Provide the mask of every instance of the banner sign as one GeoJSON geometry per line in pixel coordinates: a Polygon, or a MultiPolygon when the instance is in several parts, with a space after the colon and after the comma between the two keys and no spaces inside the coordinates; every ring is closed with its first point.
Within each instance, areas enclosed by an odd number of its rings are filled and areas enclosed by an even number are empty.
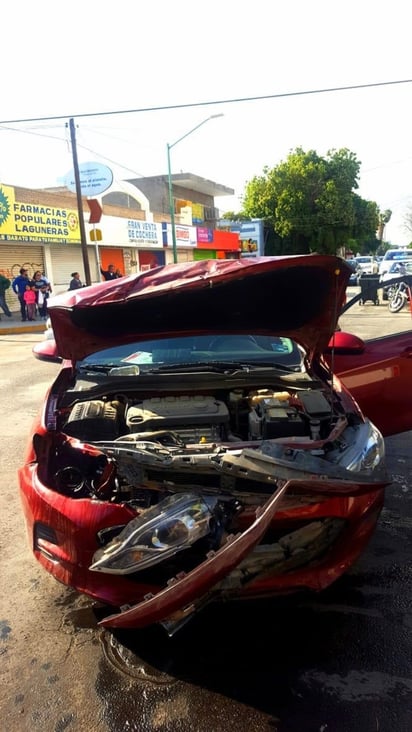
{"type": "MultiPolygon", "coordinates": [[[[100,194],[107,190],[112,185],[113,179],[113,174],[110,168],[100,163],[92,162],[86,162],[78,165],[80,187],[82,196],[95,196],[100,194]]],[[[75,173],[72,169],[64,178],[64,182],[69,191],[76,193],[77,191],[76,186],[75,173]]]]}
{"type": "MultiPolygon", "coordinates": [[[[177,246],[182,247],[188,247],[195,248],[197,244],[197,235],[196,228],[192,226],[178,225],[175,225],[175,234],[177,246]]],[[[170,223],[162,222],[161,227],[162,225],[163,245],[166,246],[172,246],[173,244],[172,227],[170,223]]]]}
{"type": "Polygon", "coordinates": [[[209,242],[207,243],[213,242],[213,232],[211,229],[204,227],[197,227],[197,242],[209,242]]]}
{"type": "Polygon", "coordinates": [[[31,203],[16,200],[14,187],[0,185],[0,241],[41,241],[45,243],[55,242],[62,243],[79,243],[81,239],[77,210],[51,206],[47,204],[31,203]]]}
{"type": "Polygon", "coordinates": [[[153,245],[161,245],[160,228],[158,224],[150,222],[132,219],[127,221],[128,239],[130,243],[153,245]]]}

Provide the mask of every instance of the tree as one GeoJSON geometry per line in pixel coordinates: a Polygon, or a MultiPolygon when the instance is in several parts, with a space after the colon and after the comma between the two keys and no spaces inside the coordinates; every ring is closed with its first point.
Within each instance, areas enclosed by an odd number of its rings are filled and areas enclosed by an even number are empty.
{"type": "Polygon", "coordinates": [[[243,201],[242,213],[251,218],[263,218],[267,227],[273,227],[274,232],[285,244],[289,253],[307,253],[314,250],[325,253],[334,253],[347,245],[348,240],[356,238],[359,248],[367,241],[374,238],[378,225],[378,208],[375,203],[364,200],[354,193],[358,186],[360,163],[353,152],[346,149],[330,150],[324,159],[313,150],[306,152],[299,147],[290,153],[287,159],[274,168],[264,167],[262,176],[257,176],[247,183],[243,201]]]}

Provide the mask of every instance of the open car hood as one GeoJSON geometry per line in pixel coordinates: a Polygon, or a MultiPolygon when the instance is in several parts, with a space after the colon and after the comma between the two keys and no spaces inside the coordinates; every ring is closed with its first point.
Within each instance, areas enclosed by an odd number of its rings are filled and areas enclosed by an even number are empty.
{"type": "Polygon", "coordinates": [[[206,333],[246,333],[250,331],[288,336],[304,346],[309,355],[324,349],[335,329],[340,311],[345,299],[345,289],[352,271],[342,258],[323,255],[301,255],[284,257],[262,257],[234,260],[207,260],[168,265],[145,272],[58,295],[49,300],[48,307],[59,356],[75,362],[99,350],[142,339],[206,333]]]}

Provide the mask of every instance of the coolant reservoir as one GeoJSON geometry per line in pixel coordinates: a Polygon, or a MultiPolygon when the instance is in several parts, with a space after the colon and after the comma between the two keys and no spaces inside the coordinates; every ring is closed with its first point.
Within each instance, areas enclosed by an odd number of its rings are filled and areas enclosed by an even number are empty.
{"type": "Polygon", "coordinates": [[[291,397],[290,393],[286,391],[272,391],[268,389],[260,389],[250,394],[250,405],[255,406],[264,400],[265,401],[270,400],[284,405],[285,402],[288,402],[291,397]]]}

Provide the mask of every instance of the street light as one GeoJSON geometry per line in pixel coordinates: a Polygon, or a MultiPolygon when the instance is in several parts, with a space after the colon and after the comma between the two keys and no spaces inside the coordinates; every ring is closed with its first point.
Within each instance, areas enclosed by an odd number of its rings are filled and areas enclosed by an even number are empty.
{"type": "Polygon", "coordinates": [[[173,253],[173,260],[175,264],[177,261],[177,248],[175,224],[174,205],[173,201],[172,180],[171,173],[170,150],[180,142],[194,132],[200,127],[210,120],[213,119],[224,116],[223,113],[212,115],[202,121],[197,125],[186,133],[173,143],[167,143],[167,154],[168,176],[169,204],[172,231],[173,253]]]}

